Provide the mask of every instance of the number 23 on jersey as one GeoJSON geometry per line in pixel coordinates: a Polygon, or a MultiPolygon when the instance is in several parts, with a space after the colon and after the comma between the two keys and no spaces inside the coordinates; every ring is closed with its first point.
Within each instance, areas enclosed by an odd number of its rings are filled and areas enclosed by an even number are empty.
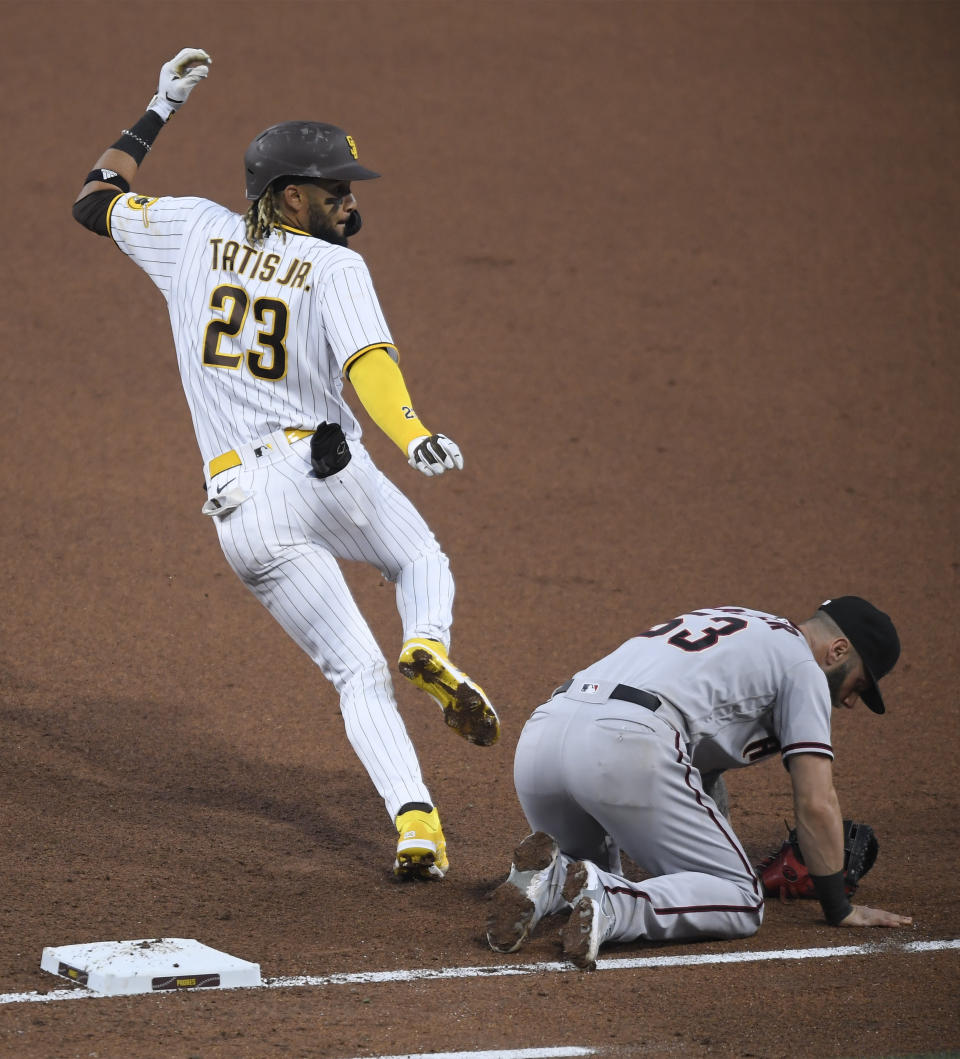
{"type": "Polygon", "coordinates": [[[276,298],[260,297],[251,302],[245,289],[235,285],[224,284],[215,288],[211,295],[210,307],[222,315],[208,323],[204,332],[202,358],[204,366],[237,370],[245,356],[248,369],[257,378],[273,381],[283,379],[287,369],[287,354],[285,344],[290,312],[284,302],[276,298]],[[255,344],[259,349],[251,348],[242,353],[225,352],[221,348],[224,339],[237,339],[244,327],[251,306],[256,323],[264,326],[256,330],[255,344]]]}

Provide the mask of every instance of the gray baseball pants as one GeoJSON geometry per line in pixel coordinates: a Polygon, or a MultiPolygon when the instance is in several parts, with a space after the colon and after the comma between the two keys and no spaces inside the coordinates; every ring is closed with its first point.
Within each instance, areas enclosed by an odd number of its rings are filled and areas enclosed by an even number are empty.
{"type": "MultiPolygon", "coordinates": [[[[679,731],[657,713],[634,703],[614,699],[581,701],[575,695],[560,693],[536,710],[522,730],[515,755],[514,776],[518,797],[532,830],[547,832],[556,838],[563,854],[558,871],[577,858],[595,862],[604,891],[603,909],[614,917],[613,928],[604,941],[671,940],[704,937],[735,938],[754,935],[763,920],[763,899],[760,885],[739,840],[703,786],[679,731]],[[618,858],[609,859],[610,840],[651,876],[638,884],[619,874],[618,858]]],[[[556,886],[557,902],[547,913],[566,907],[556,886]]]]}

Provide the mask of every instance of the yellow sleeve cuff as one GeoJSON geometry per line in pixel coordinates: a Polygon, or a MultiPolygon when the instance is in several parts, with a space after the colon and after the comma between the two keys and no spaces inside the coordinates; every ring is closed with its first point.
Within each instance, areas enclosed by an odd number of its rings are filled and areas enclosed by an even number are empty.
{"type": "Polygon", "coordinates": [[[416,438],[430,433],[413,410],[411,399],[399,367],[384,346],[368,349],[347,364],[347,375],[364,407],[374,422],[406,455],[409,443],[416,438]]]}

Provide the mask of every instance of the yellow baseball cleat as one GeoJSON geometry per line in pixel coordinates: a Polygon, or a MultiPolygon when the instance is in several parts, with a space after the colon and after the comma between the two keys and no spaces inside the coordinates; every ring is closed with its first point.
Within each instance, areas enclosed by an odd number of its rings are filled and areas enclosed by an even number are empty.
{"type": "Polygon", "coordinates": [[[449,867],[444,838],[437,809],[433,808],[429,813],[419,810],[410,810],[399,815],[396,819],[398,834],[397,854],[394,869],[396,876],[405,879],[442,879],[449,867]]]}
{"type": "Polygon", "coordinates": [[[468,741],[481,746],[493,745],[500,737],[500,722],[493,705],[479,686],[451,663],[442,643],[429,639],[412,639],[405,642],[399,658],[398,666],[400,673],[416,686],[430,695],[441,707],[446,724],[468,741]]]}

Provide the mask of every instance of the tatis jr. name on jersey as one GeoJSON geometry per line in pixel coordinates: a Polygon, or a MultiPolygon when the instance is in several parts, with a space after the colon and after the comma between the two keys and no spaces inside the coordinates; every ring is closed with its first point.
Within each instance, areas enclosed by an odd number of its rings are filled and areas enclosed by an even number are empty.
{"type": "Polygon", "coordinates": [[[232,240],[225,241],[221,238],[210,238],[212,254],[211,269],[228,271],[262,281],[274,281],[281,285],[302,288],[312,268],[312,263],[296,258],[288,265],[281,269],[284,260],[282,256],[273,252],[257,251],[252,247],[232,240]]]}

